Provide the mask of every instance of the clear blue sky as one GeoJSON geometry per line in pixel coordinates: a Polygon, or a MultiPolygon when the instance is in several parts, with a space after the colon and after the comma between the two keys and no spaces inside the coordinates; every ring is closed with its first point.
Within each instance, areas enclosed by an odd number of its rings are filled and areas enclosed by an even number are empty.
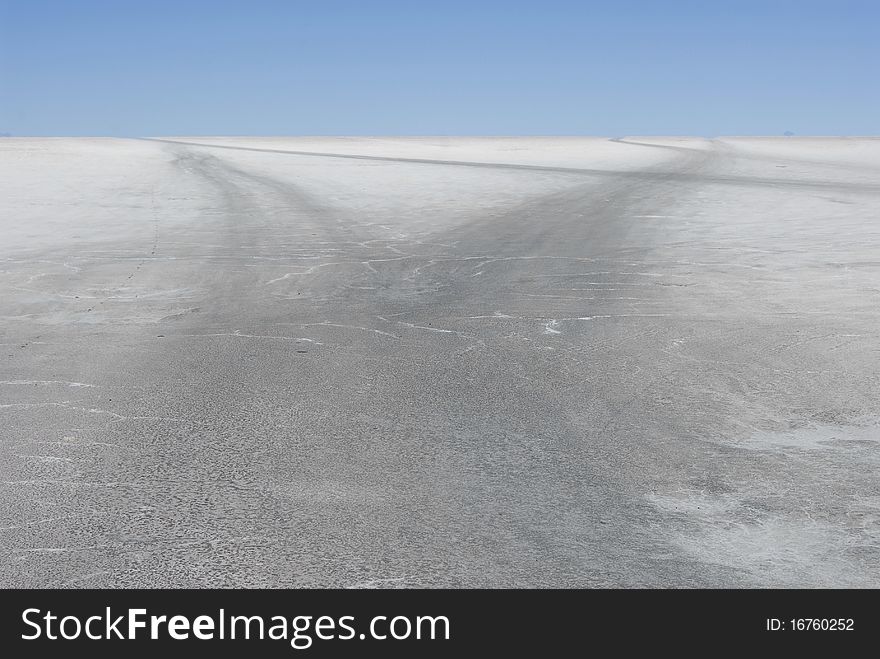
{"type": "Polygon", "coordinates": [[[20,135],[194,135],[198,134],[279,135],[507,134],[594,135],[655,134],[880,134],[880,0],[671,0],[545,1],[373,0],[0,0],[0,131],[20,135]]]}

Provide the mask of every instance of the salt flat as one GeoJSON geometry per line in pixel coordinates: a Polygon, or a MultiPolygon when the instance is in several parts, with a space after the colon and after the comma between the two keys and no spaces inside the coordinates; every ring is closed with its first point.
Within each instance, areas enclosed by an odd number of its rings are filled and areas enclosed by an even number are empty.
{"type": "Polygon", "coordinates": [[[168,138],[157,140],[4,138],[0,151],[0,586],[196,586],[880,586],[880,187],[880,140],[871,138],[168,138]]]}

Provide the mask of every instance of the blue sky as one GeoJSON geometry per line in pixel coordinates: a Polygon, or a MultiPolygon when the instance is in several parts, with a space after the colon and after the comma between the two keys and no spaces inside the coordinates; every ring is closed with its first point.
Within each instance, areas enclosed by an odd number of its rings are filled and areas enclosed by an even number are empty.
{"type": "Polygon", "coordinates": [[[702,0],[535,1],[381,0],[174,0],[0,0],[0,133],[19,135],[456,135],[566,135],[687,134],[695,135],[880,134],[880,1],[702,0]]]}

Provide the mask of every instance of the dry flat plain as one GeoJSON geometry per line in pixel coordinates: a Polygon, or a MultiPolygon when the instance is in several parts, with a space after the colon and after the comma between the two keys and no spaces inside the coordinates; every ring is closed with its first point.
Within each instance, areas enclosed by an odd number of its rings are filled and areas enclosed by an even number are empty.
{"type": "Polygon", "coordinates": [[[0,147],[0,586],[303,586],[360,587],[481,586],[880,586],[880,140],[817,138],[660,139],[634,138],[336,138],[2,139],[0,147]]]}

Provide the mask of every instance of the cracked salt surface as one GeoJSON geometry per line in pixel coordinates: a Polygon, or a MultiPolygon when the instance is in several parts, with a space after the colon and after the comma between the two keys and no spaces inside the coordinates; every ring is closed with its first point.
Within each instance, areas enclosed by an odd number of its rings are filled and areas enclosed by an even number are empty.
{"type": "Polygon", "coordinates": [[[0,585],[355,587],[484,586],[880,586],[877,420],[880,269],[876,140],[707,140],[499,139],[220,138],[200,141],[266,151],[127,140],[0,140],[0,322],[4,368],[0,389],[0,585]],[[296,155],[295,151],[371,156],[366,159],[296,155]]]}
{"type": "Polygon", "coordinates": [[[876,503],[858,514],[866,517],[867,526],[851,528],[844,519],[813,519],[807,510],[800,515],[776,514],[758,511],[751,507],[747,498],[739,495],[711,495],[704,492],[681,491],[664,495],[652,494],[646,498],[673,520],[678,519],[681,523],[672,522],[671,540],[684,551],[703,562],[744,570],[751,575],[752,583],[772,586],[851,587],[867,587],[876,582],[876,576],[865,572],[875,560],[880,547],[880,526],[877,522],[880,508],[876,503]]]}
{"type": "MultiPolygon", "coordinates": [[[[880,556],[880,497],[844,490],[834,491],[833,484],[853,469],[869,475],[880,461],[880,426],[876,417],[858,419],[858,424],[844,426],[821,424],[784,432],[757,432],[727,444],[740,450],[765,452],[789,460],[784,469],[799,465],[800,474],[816,474],[826,479],[827,492],[801,491],[802,484],[792,485],[791,491],[745,480],[727,483],[728,492],[682,488],[650,492],[645,498],[670,519],[667,531],[672,541],[701,561],[745,570],[752,575],[754,582],[778,586],[861,587],[876,585],[879,575],[871,568],[880,556]],[[838,455],[832,463],[823,458],[828,451],[838,455]],[[829,503],[837,512],[828,514],[829,503]]],[[[738,477],[748,479],[748,471],[738,477]]]]}

